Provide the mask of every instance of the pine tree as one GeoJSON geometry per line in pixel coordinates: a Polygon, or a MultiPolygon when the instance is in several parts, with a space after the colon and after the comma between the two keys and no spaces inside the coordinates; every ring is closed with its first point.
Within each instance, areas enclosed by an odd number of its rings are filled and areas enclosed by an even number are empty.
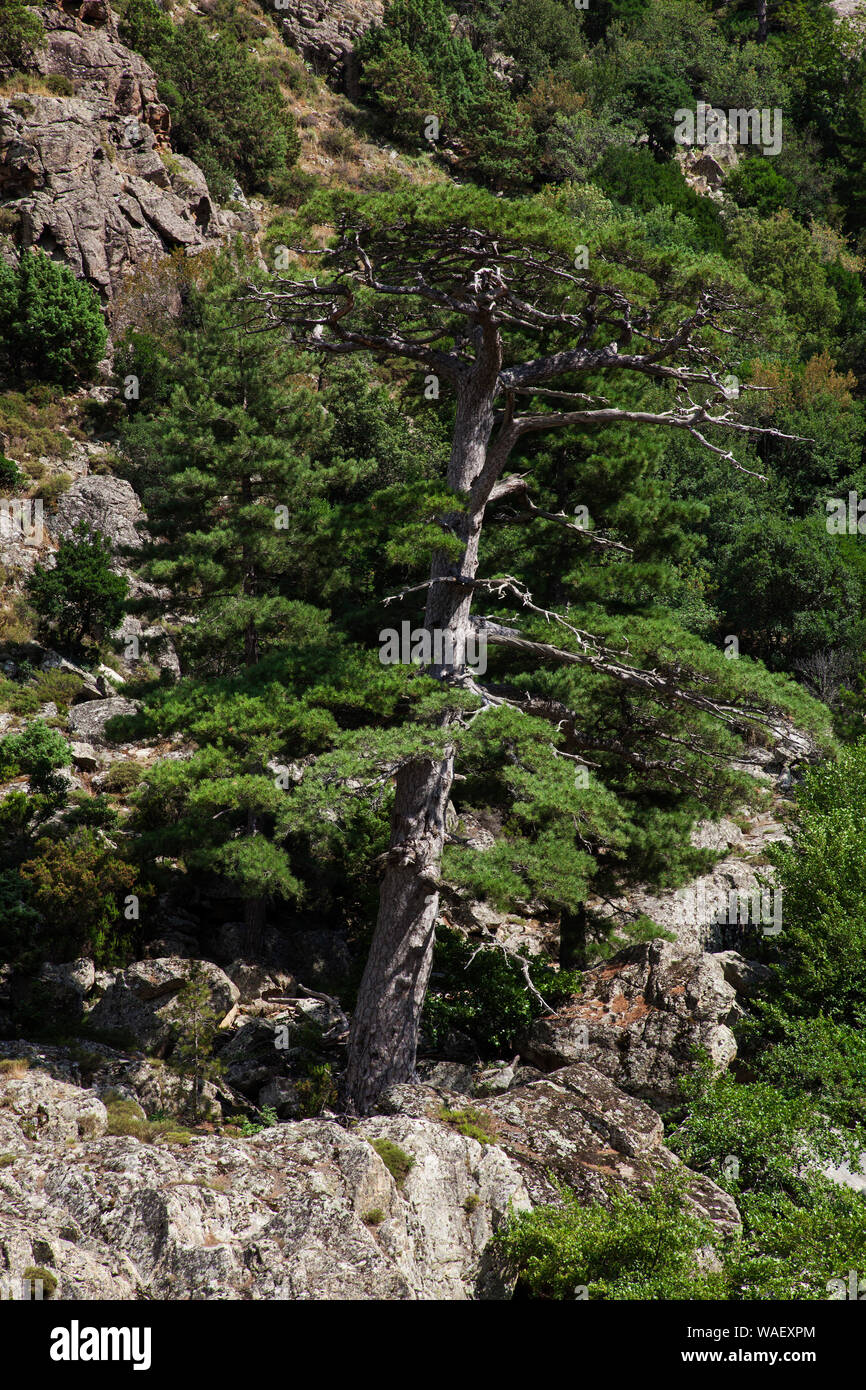
{"type": "Polygon", "coordinates": [[[221,1075],[223,1065],[212,1055],[220,1021],[219,1011],[213,1005],[207,976],[201,961],[192,961],[190,966],[186,982],[177,997],[173,1019],[175,1039],[171,1060],[172,1067],[190,1080],[189,1113],[191,1121],[195,1124],[201,1116],[204,1083],[221,1075]]]}
{"type": "Polygon", "coordinates": [[[444,705],[423,739],[408,737],[397,760],[390,849],[385,857],[378,922],[353,1018],[347,1088],[349,1103],[365,1112],[385,1085],[411,1078],[443,884],[446,817],[458,757],[490,736],[521,835],[490,853],[487,883],[507,869],[517,887],[521,857],[536,856],[535,881],[563,885],[573,903],[584,897],[590,859],[602,841],[622,857],[631,843],[654,840],[654,854],[685,831],[702,798],[713,802],[724,780],[714,776],[747,728],[780,737],[776,708],[785,698],[744,664],[737,671],[695,639],[681,650],[682,630],[663,614],[617,623],[616,601],[590,606],[592,625],[583,626],[581,611],[550,609],[514,570],[486,575],[482,547],[487,511],[513,500],[538,524],[564,529],[579,550],[605,556],[609,565],[630,557],[630,548],[538,504],[525,472],[505,474],[510,459],[526,466],[530,439],[553,430],[579,430],[588,441],[598,429],[657,426],[683,432],[739,467],[728,445],[711,443],[707,430],[736,438],[754,432],[729,405],[723,367],[731,332],[754,335],[762,309],[709,263],[704,267],[647,252],[621,224],[598,235],[591,254],[599,271],[585,271],[572,224],[533,205],[507,205],[475,191],[397,197],[308,211],[311,220],[339,222],[339,232],[324,261],[331,274],[286,279],[253,294],[304,348],[342,355],[356,350],[403,361],[447,384],[453,393],[453,436],[447,482],[457,502],[441,519],[443,539],[426,582],[405,587],[427,593],[423,625],[429,639],[449,639],[428,671],[442,683],[444,705]],[[574,789],[575,767],[604,769],[609,759],[617,767],[619,797],[605,787],[584,799],[574,789]],[[514,663],[486,681],[464,659],[474,636],[514,663]],[[656,820],[634,821],[644,777],[656,786],[656,820]],[[658,820],[666,782],[681,799],[678,826],[658,820]],[[568,813],[580,826],[569,848],[559,831],[568,813]],[[546,671],[529,684],[526,676],[548,666],[580,677],[563,682],[546,671]]]}

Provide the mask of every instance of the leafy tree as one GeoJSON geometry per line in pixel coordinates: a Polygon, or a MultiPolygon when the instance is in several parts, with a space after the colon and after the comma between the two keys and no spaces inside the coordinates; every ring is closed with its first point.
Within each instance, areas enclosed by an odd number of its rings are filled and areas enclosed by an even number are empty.
{"type": "Polygon", "coordinates": [[[725,551],[716,597],[726,631],[739,634],[743,652],[759,658],[773,669],[792,669],[822,649],[853,645],[862,604],[862,582],[839,547],[829,543],[824,518],[815,516],[802,521],[766,513],[742,519],[725,551]]]}
{"type": "Polygon", "coordinates": [[[35,249],[22,252],[15,267],[0,261],[0,368],[12,378],[30,372],[41,380],[67,385],[91,376],[105,352],[107,332],[97,296],[90,286],[77,280],[67,265],[52,261],[44,252],[35,249]]]}
{"type": "Polygon", "coordinates": [[[37,842],[35,855],[20,866],[20,876],[31,885],[31,901],[41,914],[45,925],[43,938],[47,956],[62,960],[89,955],[99,964],[116,964],[127,947],[129,934],[123,921],[119,899],[133,890],[136,884],[136,869],[120,857],[112,844],[92,829],[83,826],[59,841],[46,837],[37,842]]]}
{"type": "Polygon", "coordinates": [[[38,48],[44,38],[44,29],[41,21],[24,0],[4,0],[4,6],[0,16],[0,69],[7,68],[17,70],[24,68],[32,59],[34,49],[38,48]]]}
{"type": "Polygon", "coordinates": [[[54,567],[36,565],[28,583],[28,596],[45,627],[52,632],[61,646],[78,649],[85,640],[96,641],[119,625],[127,608],[128,580],[112,571],[112,546],[105,536],[80,522],[72,535],[60,541],[54,567]]]}
{"type": "Polygon", "coordinates": [[[560,0],[512,0],[502,15],[497,37],[504,50],[514,56],[521,72],[530,83],[538,79],[544,72],[578,58],[582,51],[583,43],[578,13],[571,5],[560,0]]]}
{"type": "Polygon", "coordinates": [[[635,114],[646,131],[651,149],[670,156],[675,148],[673,113],[678,109],[690,108],[693,100],[691,89],[680,75],[657,65],[649,64],[631,71],[621,90],[621,97],[635,114]]]}

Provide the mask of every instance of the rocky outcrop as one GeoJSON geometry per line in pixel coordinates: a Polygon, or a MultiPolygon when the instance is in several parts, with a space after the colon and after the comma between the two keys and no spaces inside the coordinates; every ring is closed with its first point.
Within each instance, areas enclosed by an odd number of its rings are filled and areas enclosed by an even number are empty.
{"type": "Polygon", "coordinates": [[[106,303],[114,298],[128,273],[173,249],[199,250],[228,230],[235,214],[219,214],[202,173],[192,161],[169,151],[169,111],[158,99],[155,74],[143,60],[119,42],[113,20],[96,24],[47,6],[42,12],[48,40],[38,60],[43,74],[65,77],[75,90],[71,96],[20,93],[0,97],[0,206],[18,213],[20,244],[41,247],[92,283],[106,303]]]}
{"type": "Polygon", "coordinates": [[[125,1136],[87,1137],[104,1131],[106,1110],[93,1096],[47,1076],[29,1073],[19,1079],[0,1076],[0,1117],[7,1162],[0,1169],[0,1265],[13,1280],[34,1264],[49,1268],[57,1280],[56,1298],[403,1300],[507,1297],[510,1282],[489,1254],[492,1237],[513,1209],[526,1209],[529,1199],[520,1169],[501,1147],[479,1143],[429,1118],[379,1117],[347,1130],[328,1118],[275,1126],[248,1140],[206,1135],[180,1145],[169,1138],[153,1145],[125,1136]],[[414,1162],[405,1177],[395,1179],[372,1145],[381,1139],[397,1145],[414,1162]],[[56,1138],[36,1123],[41,1112],[63,1114],[56,1138]]]}
{"type": "Polygon", "coordinates": [[[334,86],[344,88],[352,98],[358,95],[358,66],[354,54],[354,42],[373,25],[382,21],[384,10],[383,0],[281,0],[280,7],[283,33],[286,43],[300,54],[316,73],[324,77],[334,86]]]}
{"type": "MultiPolygon", "coordinates": [[[[494,1142],[513,1160],[523,1176],[532,1204],[559,1202],[558,1183],[573,1189],[581,1203],[606,1203],[614,1187],[640,1193],[670,1173],[683,1176],[688,1202],[722,1232],[731,1232],[741,1224],[733,1199],[710,1180],[690,1172],[664,1144],[662,1118],[646,1104],[626,1094],[592,1066],[579,1062],[478,1104],[476,1110],[488,1117],[494,1142]]],[[[427,1086],[395,1086],[382,1098],[382,1109],[405,1116],[440,1114],[444,1093],[427,1086]]],[[[466,1103],[459,1096],[447,1097],[454,1114],[466,1103]]]]}
{"type": "Polygon", "coordinates": [[[714,956],[687,952],[662,939],[629,948],[583,976],[583,994],[557,1013],[537,1020],[521,1053],[532,1063],[548,1071],[576,1062],[588,1063],[627,1092],[663,1109],[680,1098],[679,1077],[695,1067],[694,1049],[707,1053],[719,1071],[728,1067],[736,1055],[736,1046],[729,1022],[736,1017],[736,992],[726,979],[722,964],[714,956]]]}
{"type": "Polygon", "coordinates": [[[770,810],[750,815],[745,830],[728,818],[698,824],[691,837],[694,847],[713,851],[721,856],[716,866],[679,889],[655,893],[638,888],[622,899],[590,900],[589,907],[601,917],[627,922],[643,915],[674,937],[679,946],[690,952],[741,949],[767,932],[776,935],[776,908],[782,904],[760,880],[771,879],[765,849],[787,838],[784,826],[770,810]]]}
{"type": "MultiPolygon", "coordinates": [[[[160,958],[136,963],[116,973],[103,994],[88,1015],[88,1025],[92,1030],[125,1035],[133,1044],[158,1056],[168,1049],[173,1039],[178,995],[188,979],[192,966],[188,959],[160,958]]],[[[239,997],[237,988],[218,966],[206,961],[199,963],[209,988],[211,1007],[221,1015],[227,1014],[239,997]]]]}

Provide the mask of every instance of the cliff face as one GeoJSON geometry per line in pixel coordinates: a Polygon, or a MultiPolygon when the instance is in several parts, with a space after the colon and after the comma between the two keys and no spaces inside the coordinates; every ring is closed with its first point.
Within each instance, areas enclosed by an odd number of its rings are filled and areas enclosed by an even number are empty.
{"type": "Polygon", "coordinates": [[[354,43],[373,25],[382,21],[384,10],[383,0],[281,0],[277,7],[286,43],[303,57],[319,75],[326,77],[332,85],[344,88],[352,98],[358,94],[358,72],[354,54],[354,43]]]}
{"type": "Polygon", "coordinates": [[[16,222],[21,245],[41,247],[89,281],[107,303],[113,299],[125,277],[150,259],[180,247],[195,251],[240,226],[236,214],[220,212],[196,163],[170,151],[170,120],[168,110],[158,99],[154,70],[118,40],[115,17],[100,0],[61,9],[45,6],[41,13],[48,40],[37,61],[42,76],[66,78],[74,95],[27,91],[0,96],[0,208],[8,225],[16,222]]]}

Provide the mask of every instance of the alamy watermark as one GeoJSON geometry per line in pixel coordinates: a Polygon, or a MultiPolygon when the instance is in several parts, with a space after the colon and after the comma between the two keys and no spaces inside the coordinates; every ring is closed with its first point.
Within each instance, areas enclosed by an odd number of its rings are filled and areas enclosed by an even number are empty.
{"type": "Polygon", "coordinates": [[[413,628],[408,620],[402,623],[399,631],[395,628],[382,629],[379,634],[379,658],[382,665],[400,664],[454,668],[458,670],[467,669],[481,676],[487,671],[487,646],[485,633],[472,630],[454,634],[450,629],[413,628]]]}
{"type": "Polygon", "coordinates": [[[782,150],[782,121],[783,113],[781,108],[732,108],[726,111],[698,101],[696,110],[678,108],[674,114],[674,139],[678,144],[704,146],[718,144],[757,145],[765,156],[777,156],[782,150]]]}

